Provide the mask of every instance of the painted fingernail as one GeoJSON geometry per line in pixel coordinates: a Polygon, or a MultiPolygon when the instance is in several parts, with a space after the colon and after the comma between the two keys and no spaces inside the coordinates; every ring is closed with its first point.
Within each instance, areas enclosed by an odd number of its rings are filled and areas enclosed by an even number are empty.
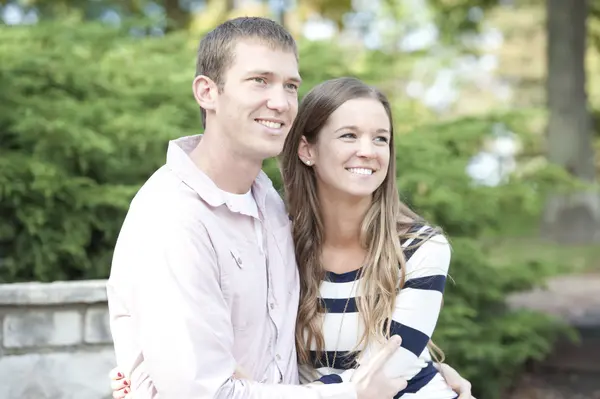
{"type": "Polygon", "coordinates": [[[129,385],[127,380],[125,380],[124,383],[125,386],[128,386],[129,385]]]}
{"type": "Polygon", "coordinates": [[[124,389],[124,393],[127,394],[130,392],[126,389],[124,389]]]}
{"type": "Polygon", "coordinates": [[[117,375],[119,378],[122,378],[123,376],[121,372],[118,372],[117,375]]]}

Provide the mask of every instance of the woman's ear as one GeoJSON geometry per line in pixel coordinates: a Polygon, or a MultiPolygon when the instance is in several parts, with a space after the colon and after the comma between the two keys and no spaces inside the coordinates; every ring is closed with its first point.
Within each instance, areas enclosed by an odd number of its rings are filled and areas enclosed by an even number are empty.
{"type": "Polygon", "coordinates": [[[298,149],[298,155],[301,161],[307,165],[311,167],[314,163],[314,152],[311,144],[307,140],[305,136],[302,136],[298,149]]]}

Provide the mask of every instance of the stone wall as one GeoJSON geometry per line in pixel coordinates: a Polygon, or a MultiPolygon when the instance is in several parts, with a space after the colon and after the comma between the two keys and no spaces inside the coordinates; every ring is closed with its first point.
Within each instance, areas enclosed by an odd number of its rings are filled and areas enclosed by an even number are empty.
{"type": "MultiPolygon", "coordinates": [[[[0,284],[0,399],[111,399],[108,372],[115,364],[107,310],[105,280],[47,283],[0,284]]],[[[532,309],[561,317],[584,333],[579,344],[559,342],[551,355],[523,377],[512,394],[505,396],[515,399],[600,399],[600,275],[568,276],[551,279],[546,288],[509,296],[509,303],[512,307],[532,309]]]]}
{"type": "Polygon", "coordinates": [[[109,324],[104,280],[90,281],[59,282],[46,284],[36,283],[10,284],[0,285],[0,399],[100,399],[111,398],[108,373],[115,363],[109,324]]]}

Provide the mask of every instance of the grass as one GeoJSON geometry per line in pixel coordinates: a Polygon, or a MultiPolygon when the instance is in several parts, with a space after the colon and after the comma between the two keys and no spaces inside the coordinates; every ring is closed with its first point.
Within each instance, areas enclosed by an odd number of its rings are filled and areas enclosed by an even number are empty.
{"type": "Polygon", "coordinates": [[[486,241],[488,248],[493,259],[502,263],[509,263],[512,261],[534,261],[546,263],[550,265],[556,265],[556,269],[553,274],[573,274],[600,273],[600,245],[571,245],[567,246],[559,243],[548,242],[534,236],[527,236],[523,237],[498,237],[486,241]]]}

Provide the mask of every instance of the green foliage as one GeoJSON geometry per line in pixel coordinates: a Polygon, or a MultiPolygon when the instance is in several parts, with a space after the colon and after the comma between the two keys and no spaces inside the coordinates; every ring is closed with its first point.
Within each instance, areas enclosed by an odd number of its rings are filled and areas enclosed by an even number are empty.
{"type": "MultiPolygon", "coordinates": [[[[2,259],[0,282],[97,278],[107,277],[114,242],[131,198],[143,182],[163,163],[168,139],[199,132],[199,113],[190,91],[196,42],[181,35],[141,39],[96,25],[39,25],[34,27],[1,29],[0,56],[0,171],[0,255],[2,259]]],[[[536,143],[527,135],[530,113],[522,112],[428,124],[419,121],[427,112],[394,89],[395,78],[412,63],[410,59],[400,61],[384,53],[359,53],[320,43],[300,43],[304,83],[301,94],[324,79],[350,74],[382,86],[393,100],[396,117],[398,176],[402,196],[416,211],[445,229],[454,247],[451,274],[456,280],[448,286],[444,309],[434,338],[448,354],[448,362],[473,382],[477,397],[497,398],[527,360],[540,358],[548,352],[553,338],[561,331],[554,322],[538,314],[511,311],[503,304],[508,293],[541,283],[550,268],[534,262],[503,265],[492,262],[481,238],[504,227],[510,219],[516,222],[537,216],[546,189],[562,180],[561,174],[545,167],[525,168],[502,187],[480,187],[472,184],[464,173],[469,158],[480,149],[495,122],[502,122],[521,135],[527,148],[536,143]]],[[[282,187],[275,161],[270,159],[265,168],[277,187],[282,187]]]]}
{"type": "Polygon", "coordinates": [[[0,251],[2,258],[1,281],[73,279],[105,277],[110,264],[111,250],[129,201],[139,186],[163,161],[166,142],[169,138],[193,133],[200,115],[191,100],[190,80],[193,75],[193,52],[181,37],[140,40],[124,37],[126,33],[97,26],[38,25],[34,28],[3,28],[0,49],[0,136],[0,211],[3,217],[0,221],[0,251]]]}
{"type": "Polygon", "coordinates": [[[508,293],[529,288],[533,284],[539,284],[548,271],[548,266],[533,262],[499,265],[492,264],[483,246],[470,238],[457,236],[452,238],[453,254],[451,273],[457,281],[448,284],[443,308],[434,337],[435,342],[443,349],[450,365],[456,363],[461,373],[473,383],[475,397],[501,398],[517,379],[527,361],[542,360],[551,350],[554,341],[562,332],[573,338],[572,332],[559,322],[539,313],[524,310],[512,311],[507,308],[504,301],[508,293]]]}
{"type": "MultiPolygon", "coordinates": [[[[472,382],[477,397],[498,398],[510,385],[528,360],[540,359],[550,351],[553,340],[561,333],[568,331],[558,322],[540,314],[522,311],[512,311],[504,304],[507,294],[540,285],[556,269],[556,265],[529,261],[506,264],[493,261],[483,238],[513,225],[537,219],[546,193],[558,187],[568,189],[571,184],[568,175],[548,166],[522,170],[503,185],[492,187],[474,185],[464,172],[470,157],[481,149],[496,123],[503,123],[520,136],[525,152],[535,144],[524,130],[533,117],[532,112],[522,111],[418,126],[412,131],[397,138],[397,176],[402,197],[417,212],[442,227],[450,238],[453,249],[453,256],[444,307],[434,338],[444,351],[450,363],[456,363],[460,371],[472,382]]],[[[527,165],[527,159],[521,159],[522,164],[527,165]]]]}
{"type": "Polygon", "coordinates": [[[456,43],[460,36],[456,34],[457,32],[472,33],[480,31],[483,12],[483,11],[498,5],[498,0],[431,0],[428,2],[434,11],[436,25],[440,31],[441,35],[441,39],[449,43],[456,43]],[[477,18],[472,17],[477,13],[472,13],[476,8],[482,13],[482,17],[477,18]]]}
{"type": "Polygon", "coordinates": [[[561,188],[567,190],[575,186],[573,179],[560,169],[544,164],[536,165],[537,158],[530,159],[523,157],[519,160],[522,166],[506,183],[495,187],[478,186],[473,184],[465,172],[470,158],[485,146],[495,125],[502,124],[517,134],[517,138],[523,145],[523,153],[530,153],[529,149],[539,144],[527,133],[526,121],[534,117],[535,111],[521,111],[512,113],[492,114],[475,118],[464,118],[448,122],[427,124],[416,127],[413,131],[399,137],[397,147],[398,155],[397,171],[401,195],[428,219],[436,221],[453,235],[476,237],[486,233],[498,231],[512,222],[519,223],[538,218],[544,199],[549,191],[561,188]]]}

